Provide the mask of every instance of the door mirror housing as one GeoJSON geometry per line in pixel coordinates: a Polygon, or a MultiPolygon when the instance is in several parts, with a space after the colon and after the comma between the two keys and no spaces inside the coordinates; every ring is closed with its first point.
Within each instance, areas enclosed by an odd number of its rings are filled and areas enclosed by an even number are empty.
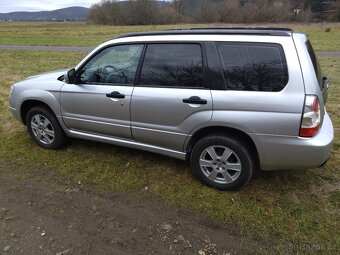
{"type": "Polygon", "coordinates": [[[76,80],[75,69],[73,68],[69,70],[69,72],[68,70],[64,76],[65,82],[65,83],[70,84],[75,84],[76,82],[76,80]]]}

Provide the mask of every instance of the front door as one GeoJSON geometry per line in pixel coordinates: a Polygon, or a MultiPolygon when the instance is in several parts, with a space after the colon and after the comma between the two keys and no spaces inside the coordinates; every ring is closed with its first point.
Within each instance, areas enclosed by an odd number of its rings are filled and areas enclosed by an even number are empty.
{"type": "Polygon", "coordinates": [[[144,45],[140,44],[134,45],[120,45],[108,47],[95,54],[89,61],[77,70],[76,74],[77,80],[76,84],[64,84],[61,90],[60,102],[63,120],[68,129],[79,131],[108,136],[131,139],[130,114],[130,104],[135,76],[140,58],[144,45]]]}

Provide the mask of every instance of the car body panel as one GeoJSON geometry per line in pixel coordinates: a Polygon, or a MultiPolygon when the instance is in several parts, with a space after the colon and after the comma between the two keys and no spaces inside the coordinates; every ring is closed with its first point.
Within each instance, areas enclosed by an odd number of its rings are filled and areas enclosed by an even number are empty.
{"type": "Polygon", "coordinates": [[[130,103],[133,86],[92,85],[84,84],[79,85],[69,84],[64,84],[61,90],[60,102],[61,108],[61,114],[66,127],[71,130],[75,130],[92,133],[124,138],[125,139],[131,139],[130,120],[130,103]],[[110,98],[105,95],[115,91],[117,91],[125,95],[125,98],[120,99],[110,98]]]}
{"type": "Polygon", "coordinates": [[[182,150],[185,141],[188,135],[193,128],[205,122],[209,122],[212,116],[212,100],[210,90],[206,89],[157,88],[151,87],[140,87],[136,86],[133,92],[133,97],[131,105],[131,122],[133,138],[137,141],[167,147],[176,150],[182,150]],[[198,104],[188,104],[183,102],[184,99],[192,96],[197,96],[203,99],[207,100],[207,104],[200,105],[198,104]]]}
{"type": "Polygon", "coordinates": [[[255,143],[259,154],[262,170],[271,170],[294,169],[305,169],[318,167],[327,161],[329,157],[334,137],[334,132],[332,123],[327,113],[325,113],[323,125],[322,125],[321,129],[317,135],[311,138],[304,138],[293,136],[267,135],[259,134],[249,134],[255,143]]]}
{"type": "Polygon", "coordinates": [[[132,140],[118,138],[101,135],[92,134],[92,133],[83,132],[72,130],[68,130],[67,133],[70,137],[78,138],[83,139],[90,140],[98,142],[103,142],[115,145],[122,146],[130,148],[143,150],[167,156],[176,158],[181,160],[185,160],[186,158],[186,153],[182,151],[172,150],[164,147],[156,146],[139,142],[132,140]]]}
{"type": "Polygon", "coordinates": [[[26,79],[13,85],[14,88],[12,93],[9,98],[9,102],[10,108],[15,118],[22,122],[26,120],[22,120],[20,112],[21,110],[21,106],[25,101],[30,100],[35,100],[40,101],[48,105],[52,109],[56,116],[60,116],[60,106],[59,102],[60,88],[65,83],[56,79],[64,74],[66,70],[59,70],[51,72],[45,73],[29,77],[26,79]]]}
{"type": "MultiPolygon", "coordinates": [[[[293,33],[293,37],[296,49],[296,53],[299,58],[301,68],[301,72],[303,76],[305,89],[305,94],[315,95],[318,97],[320,105],[323,106],[325,105],[324,98],[321,90],[319,84],[317,77],[314,70],[313,64],[310,57],[305,45],[308,39],[306,35],[302,33],[293,33]]],[[[325,112],[325,107],[320,108],[322,116],[324,116],[325,112]]],[[[327,98],[327,93],[325,90],[325,95],[327,98]]],[[[321,119],[323,122],[323,118],[321,119]]]]}

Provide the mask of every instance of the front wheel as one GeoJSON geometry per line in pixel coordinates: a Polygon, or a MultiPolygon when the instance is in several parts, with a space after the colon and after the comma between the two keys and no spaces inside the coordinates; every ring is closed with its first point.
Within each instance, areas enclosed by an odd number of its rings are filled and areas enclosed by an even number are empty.
{"type": "Polygon", "coordinates": [[[52,113],[46,108],[42,106],[36,106],[29,110],[26,117],[26,121],[27,129],[30,135],[35,142],[40,146],[49,149],[56,149],[61,147],[65,144],[66,140],[66,136],[54,114],[52,113]]]}
{"type": "Polygon", "coordinates": [[[210,187],[220,190],[234,190],[238,189],[247,183],[252,177],[254,170],[254,162],[253,157],[247,145],[230,136],[212,135],[201,139],[194,146],[191,157],[191,162],[193,174],[202,182],[210,187]]]}

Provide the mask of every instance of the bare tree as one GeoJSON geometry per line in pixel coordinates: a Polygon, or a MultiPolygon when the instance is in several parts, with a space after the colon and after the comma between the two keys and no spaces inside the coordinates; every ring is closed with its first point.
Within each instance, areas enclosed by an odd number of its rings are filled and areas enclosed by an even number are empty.
{"type": "MultiPolygon", "coordinates": [[[[99,3],[92,6],[88,14],[88,21],[100,24],[123,25],[169,24],[184,22],[214,23],[212,22],[235,23],[277,22],[297,21],[302,22],[308,22],[312,20],[316,17],[323,17],[320,13],[317,16],[315,12],[321,8],[318,0],[305,0],[301,1],[295,0],[179,0],[165,1],[160,3],[153,0],[131,0],[127,1],[111,0],[103,0],[99,3]],[[298,15],[294,12],[295,8],[300,10],[298,15]]],[[[339,5],[340,0],[333,2],[331,13],[332,11],[332,16],[328,15],[327,19],[340,20],[340,15],[339,5]]]]}
{"type": "Polygon", "coordinates": [[[211,1],[207,0],[200,0],[197,10],[195,13],[195,20],[199,22],[209,23],[218,22],[220,21],[220,15],[218,7],[220,5],[216,3],[212,3],[211,1]]]}

